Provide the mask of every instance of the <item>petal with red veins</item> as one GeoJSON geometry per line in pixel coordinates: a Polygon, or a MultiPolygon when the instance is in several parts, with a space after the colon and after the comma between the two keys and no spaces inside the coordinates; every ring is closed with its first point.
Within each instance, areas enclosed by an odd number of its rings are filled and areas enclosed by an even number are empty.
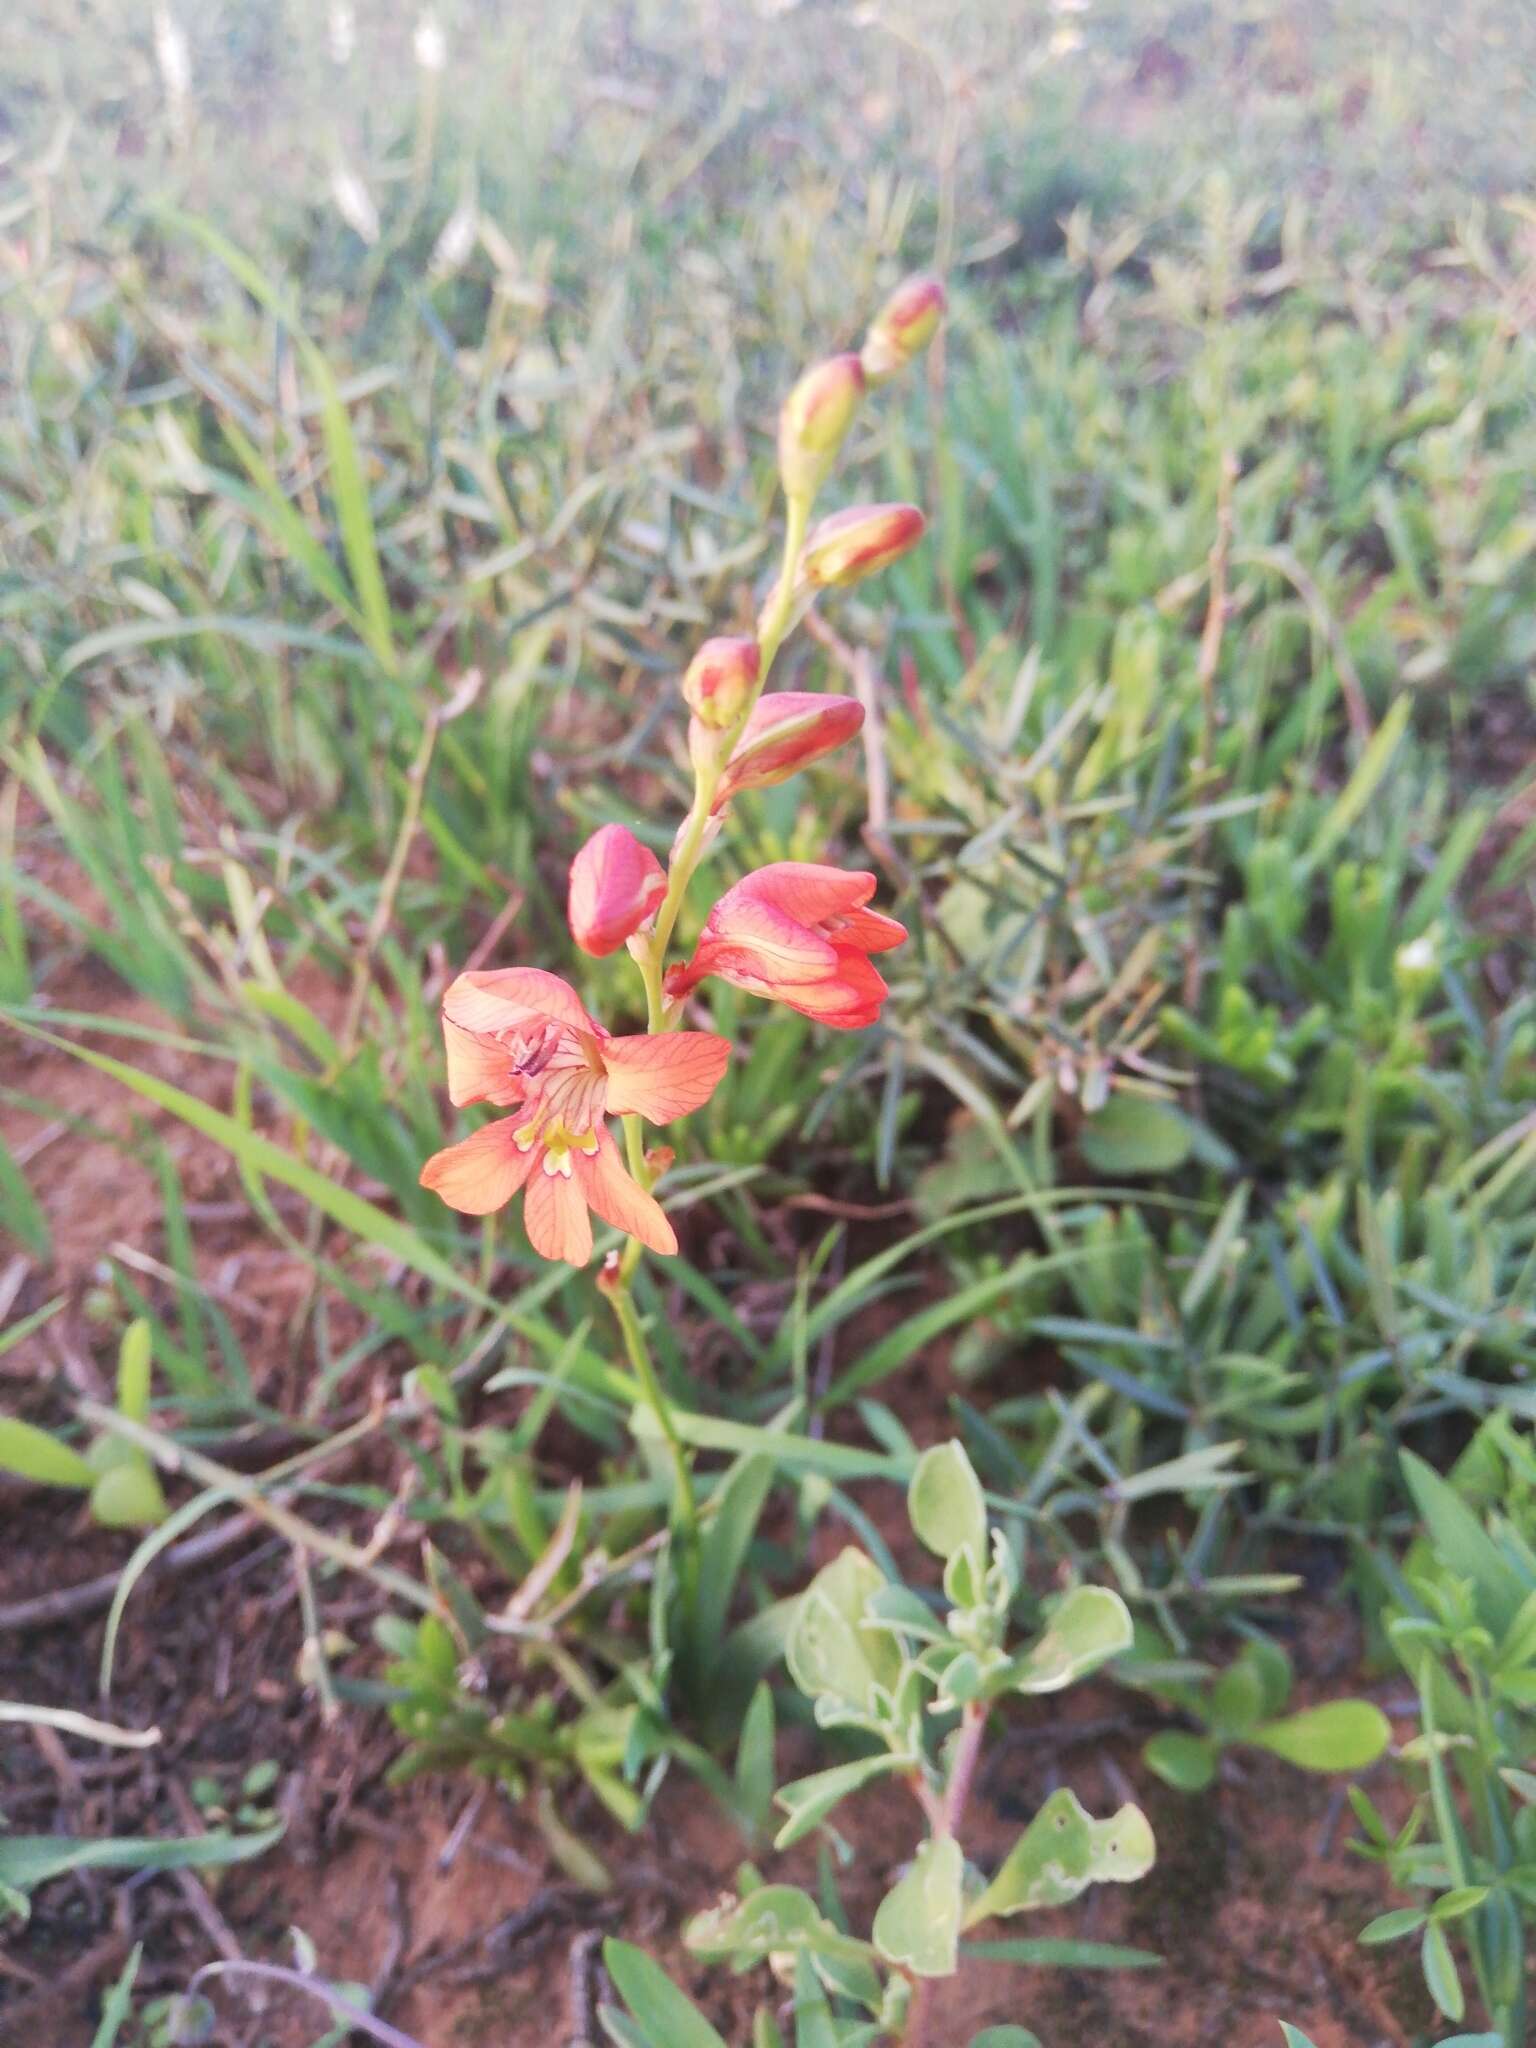
{"type": "MultiPolygon", "coordinates": [[[[585,1196],[575,1177],[544,1171],[542,1152],[539,1167],[529,1178],[524,1203],[524,1224],[532,1249],[547,1260],[566,1260],[576,1266],[584,1266],[592,1255],[593,1243],[585,1196]]],[[[582,1155],[572,1154],[573,1161],[582,1155]]]]}
{"type": "Polygon", "coordinates": [[[420,1184],[437,1193],[447,1205],[464,1214],[484,1215],[503,1207],[527,1180],[533,1154],[519,1150],[513,1139],[514,1119],[504,1118],[488,1124],[463,1141],[437,1153],[426,1162],[420,1174],[420,1184]]]}
{"type": "Polygon", "coordinates": [[[469,1032],[490,1033],[527,1030],[535,1024],[552,1022],[572,1030],[602,1036],[601,1028],[588,1016],[574,990],[559,977],[539,969],[519,968],[461,974],[450,985],[443,998],[444,1017],[469,1032]]]}
{"type": "Polygon", "coordinates": [[[665,1214],[653,1196],[641,1189],[628,1173],[610,1133],[602,1127],[596,1154],[572,1154],[576,1175],[587,1203],[604,1221],[638,1239],[655,1253],[673,1255],[678,1249],[676,1236],[665,1214]]]}
{"type": "Polygon", "coordinates": [[[906,928],[897,920],[867,909],[856,909],[839,922],[834,937],[840,948],[845,941],[855,945],[866,954],[890,950],[905,943],[909,935],[906,928]]]}
{"type": "Polygon", "coordinates": [[[616,1037],[603,1043],[602,1056],[607,1073],[606,1108],[610,1115],[637,1113],[653,1124],[662,1124],[695,1111],[708,1101],[726,1070],[730,1052],[729,1041],[715,1034],[691,1031],[616,1037]]]}
{"type": "Polygon", "coordinates": [[[725,972],[724,960],[745,970],[795,982],[821,980],[835,967],[835,950],[830,941],[775,903],[732,890],[711,910],[695,960],[701,972],[725,972]]]}
{"type": "Polygon", "coordinates": [[[509,1106],[523,1100],[524,1086],[520,1077],[513,1072],[506,1046],[497,1040],[463,1029],[444,1016],[443,1025],[446,1050],[449,1100],[457,1107],[484,1100],[499,1106],[509,1106]]]}

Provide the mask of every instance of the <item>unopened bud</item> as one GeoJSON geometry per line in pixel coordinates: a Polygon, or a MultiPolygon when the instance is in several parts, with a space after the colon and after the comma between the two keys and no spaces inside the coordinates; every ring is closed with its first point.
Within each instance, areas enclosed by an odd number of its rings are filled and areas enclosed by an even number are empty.
{"type": "Polygon", "coordinates": [[[1417,1004],[1441,979],[1441,963],[1434,927],[1397,947],[1393,961],[1393,978],[1400,991],[1417,1004]]]}
{"type": "Polygon", "coordinates": [[[855,583],[888,567],[915,546],[925,532],[925,516],[916,506],[902,503],[853,506],[820,520],[809,536],[800,568],[810,585],[818,588],[855,583]]]}
{"type": "Polygon", "coordinates": [[[915,275],[904,280],[887,300],[868,331],[860,356],[863,373],[870,383],[882,383],[901,371],[929,346],[941,323],[948,304],[942,281],[932,275],[915,275]]]}
{"type": "Polygon", "coordinates": [[[600,1292],[610,1297],[618,1293],[623,1285],[620,1253],[615,1247],[606,1254],[596,1277],[596,1284],[600,1292]]]}
{"type": "Polygon", "coordinates": [[[567,920],[578,947],[595,957],[604,957],[618,950],[657,910],[666,893],[667,879],[656,857],[626,827],[615,823],[599,828],[580,849],[570,868],[567,920]]]}
{"type": "Polygon", "coordinates": [[[855,699],[818,693],[778,692],[758,700],[717,787],[713,809],[718,810],[741,790],[776,785],[854,736],[864,723],[864,709],[855,699]]]}
{"type": "Polygon", "coordinates": [[[702,726],[719,731],[735,725],[746,710],[756,690],[760,666],[760,649],[752,638],[723,636],[709,639],[697,650],[684,675],[681,688],[685,700],[702,726]]]}
{"type": "Polygon", "coordinates": [[[676,1149],[668,1145],[659,1145],[645,1149],[644,1162],[652,1187],[675,1165],[676,1149]]]}
{"type": "Polygon", "coordinates": [[[780,415],[778,442],[781,481],[787,498],[810,500],[830,472],[862,398],[866,382],[858,354],[847,353],[827,359],[804,372],[785,400],[780,415]]]}
{"type": "Polygon", "coordinates": [[[732,734],[727,730],[721,730],[705,725],[697,715],[689,719],[687,737],[690,763],[697,777],[713,777],[719,772],[732,751],[732,734]]]}

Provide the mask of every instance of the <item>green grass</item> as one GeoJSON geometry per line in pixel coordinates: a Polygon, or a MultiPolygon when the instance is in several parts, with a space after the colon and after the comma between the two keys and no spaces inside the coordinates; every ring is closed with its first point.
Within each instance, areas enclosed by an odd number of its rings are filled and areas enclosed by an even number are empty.
{"type": "MultiPolygon", "coordinates": [[[[936,1378],[998,1507],[1035,1555],[1106,1576],[1184,1652],[1225,1645],[1288,1585],[1297,1531],[1399,1541],[1414,1525],[1398,1451],[1447,1467],[1488,1411],[1536,1415],[1536,1018],[1530,745],[1536,575],[1528,52],[1516,8],[1481,4],[1445,27],[1410,5],[1091,9],[1064,53],[1046,8],[913,9],[891,33],[840,12],[583,5],[539,28],[447,16],[448,72],[419,71],[403,14],[333,61],[321,13],[211,7],[191,25],[192,93],[178,117],[135,9],[61,50],[48,7],[27,6],[0,64],[8,128],[0,354],[16,398],[0,424],[0,987],[8,1013],[228,1150],[252,1221],[309,1274],[285,1402],[210,1285],[171,1151],[144,1132],[124,1138],[160,1179],[154,1273],[109,1260],[99,1346],[147,1316],[164,1431],[283,1419],[323,1445],[379,1372],[440,1391],[441,1446],[423,1453],[404,1413],[384,1419],[432,1546],[424,1590],[468,1646],[495,1632],[477,1572],[515,1580],[562,1543],[554,1600],[597,1549],[650,1562],[667,1487],[623,1429],[634,1390],[584,1279],[535,1262],[516,1227],[462,1229],[415,1181],[446,1128],[435,996],[475,947],[570,974],[610,1025],[635,1017],[628,963],[574,956],[562,919],[565,863],[594,824],[621,815],[663,848],[683,789],[674,678],[704,632],[746,620],[766,575],[775,401],[805,357],[848,342],[900,267],[945,261],[955,308],[941,360],[855,431],[844,489],[925,502],[931,543],[831,616],[872,653],[881,706],[873,788],[845,765],[745,799],[709,881],[785,856],[870,861],[911,932],[882,1026],[844,1041],[743,998],[716,1011],[744,1049],[669,1181],[686,1254],[638,1295],[721,1536],[719,1668],[666,1641],[666,1592],[628,1575],[625,1629],[578,1600],[518,1675],[524,1740],[491,1748],[432,1642],[395,1620],[397,1720],[420,1691],[439,1719],[419,1751],[524,1782],[579,1768],[627,1821],[648,1759],[707,1769],[705,1693],[742,1704],[767,1667],[819,1513],[870,1537],[863,1480],[908,1474],[914,1376],[936,1378]],[[768,1542],[731,1488],[754,1457],[797,1515],[768,1542]],[[368,186],[381,223],[370,245],[335,210],[339,163],[368,186]],[[526,1390],[520,1421],[490,1426],[475,1405],[485,1387],[526,1390]],[[1466,94],[1437,82],[1493,47],[1466,94]]],[[[34,1265],[17,1319],[50,1298],[49,1162],[0,1153],[0,1224],[34,1265]]],[[[393,1489],[298,1477],[300,1510],[363,1541],[393,1489]]],[[[781,682],[841,687],[834,658],[801,636],[781,682]]]]}

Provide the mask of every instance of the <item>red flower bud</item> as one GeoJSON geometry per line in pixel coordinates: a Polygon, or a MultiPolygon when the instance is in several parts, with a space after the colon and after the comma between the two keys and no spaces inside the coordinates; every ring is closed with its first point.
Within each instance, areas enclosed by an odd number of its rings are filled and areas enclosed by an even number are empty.
{"type": "Polygon", "coordinates": [[[625,826],[615,823],[599,828],[580,849],[570,868],[567,921],[578,946],[590,955],[601,958],[618,950],[657,910],[666,893],[666,876],[655,856],[625,826]]]}
{"type": "Polygon", "coordinates": [[[741,790],[778,784],[854,736],[864,723],[864,709],[855,699],[818,693],[778,692],[761,698],[750,716],[718,786],[713,807],[717,810],[741,790]]]}
{"type": "Polygon", "coordinates": [[[814,588],[852,584],[889,566],[915,546],[925,532],[926,520],[918,507],[903,503],[852,506],[818,522],[808,539],[801,566],[805,577],[814,588]]]}
{"type": "Polygon", "coordinates": [[[757,642],[751,638],[721,636],[705,641],[691,660],[682,680],[682,695],[702,725],[713,730],[723,730],[735,724],[749,705],[757,686],[761,656],[757,642]]]}
{"type": "Polygon", "coordinates": [[[826,360],[804,372],[789,394],[781,410],[778,439],[780,474],[786,497],[810,499],[828,476],[864,393],[865,379],[858,354],[847,353],[826,360]]]}
{"type": "Polygon", "coordinates": [[[937,331],[948,305],[944,288],[939,278],[928,275],[915,275],[904,280],[886,302],[867,333],[860,358],[864,374],[870,383],[884,382],[904,368],[929,345],[937,331]]]}

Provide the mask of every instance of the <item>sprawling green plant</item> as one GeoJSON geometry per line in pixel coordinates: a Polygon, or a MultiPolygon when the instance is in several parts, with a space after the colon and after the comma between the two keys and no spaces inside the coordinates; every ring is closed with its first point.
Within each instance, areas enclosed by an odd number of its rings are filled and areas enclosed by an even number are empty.
{"type": "MultiPolygon", "coordinates": [[[[828,1739],[861,1752],[778,1788],[772,1800],[786,1815],[773,1844],[782,1851],[824,1827],[841,1803],[883,1779],[909,1787],[925,1824],[906,1869],[876,1909],[868,1937],[853,1934],[806,1890],[744,1870],[738,1892],[694,1919],[684,1937],[695,1954],[747,1971],[764,1964],[794,1986],[798,2011],[822,2011],[828,2047],[887,2040],[934,2048],[934,1990],[963,1966],[962,1935],[984,1922],[1067,1904],[1093,1883],[1136,1881],[1153,1866],[1151,1826],[1136,1805],[1095,1821],[1068,1787],[1053,1793],[990,1877],[967,1862],[962,1836],[992,1714],[1009,1696],[1056,1694],[1130,1648],[1131,1618],[1118,1594],[1082,1584],[1046,1601],[1034,1639],[1016,1644],[1013,1623],[1021,1588],[1017,1553],[1005,1532],[991,1524],[984,1491],[961,1445],[952,1441],[923,1453],[913,1472],[906,1501],[913,1533],[943,1564],[942,1603],[890,1578],[864,1551],[850,1546],[820,1571],[795,1606],[785,1647],[789,1673],[828,1739]]],[[[653,1977],[621,1953],[611,1963],[631,2014],[605,2013],[605,2024],[621,2048],[673,2048],[674,2039],[646,2001],[653,1977]]],[[[772,1783],[772,1714],[760,1711],[738,1767],[739,1782],[772,1783]]],[[[1052,1944],[1016,1944],[1018,1961],[1049,1961],[1052,1944]]],[[[754,2040],[780,2040],[770,2009],[760,2010],[754,2040]]],[[[1101,1960],[1132,1963],[1150,1959],[1106,1949],[1101,1960]]]]}

